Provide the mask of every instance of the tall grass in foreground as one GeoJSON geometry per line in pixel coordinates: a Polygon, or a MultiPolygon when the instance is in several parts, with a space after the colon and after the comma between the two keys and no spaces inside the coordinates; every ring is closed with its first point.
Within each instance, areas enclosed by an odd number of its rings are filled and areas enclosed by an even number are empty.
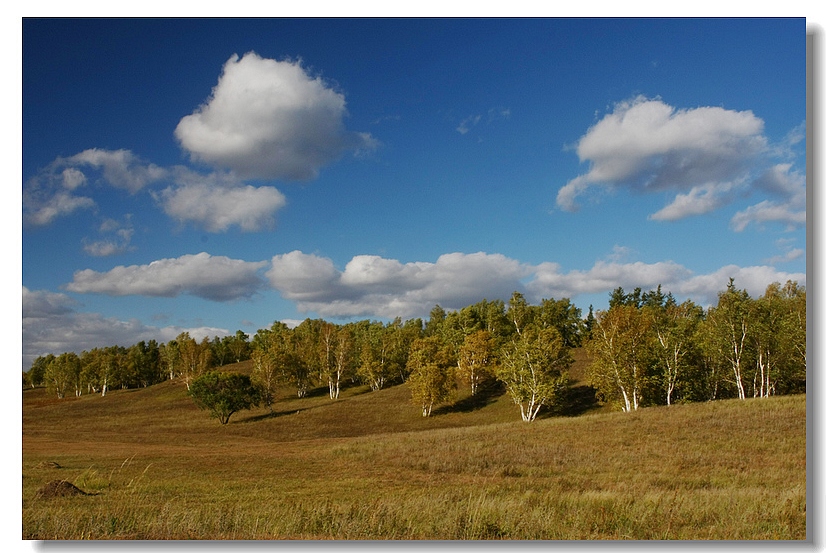
{"type": "Polygon", "coordinates": [[[210,440],[208,431],[182,444],[130,443],[128,434],[100,442],[92,432],[69,435],[60,443],[44,438],[24,439],[23,469],[23,538],[28,539],[675,539],[800,540],[806,538],[805,396],[652,408],[629,414],[616,413],[434,430],[280,442],[250,439],[249,424],[234,425],[245,430],[243,437],[211,421],[220,440],[210,440]],[[34,500],[36,489],[56,478],[67,479],[94,495],[34,500]],[[62,468],[43,466],[46,460],[58,462],[62,468]]]}

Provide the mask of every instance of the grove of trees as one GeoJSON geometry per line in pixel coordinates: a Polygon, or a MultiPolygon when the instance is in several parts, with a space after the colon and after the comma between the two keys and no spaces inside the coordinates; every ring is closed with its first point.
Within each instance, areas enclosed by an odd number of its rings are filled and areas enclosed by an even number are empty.
{"type": "Polygon", "coordinates": [[[261,402],[271,409],[278,389],[291,389],[300,399],[316,386],[325,386],[332,402],[338,400],[342,388],[355,383],[367,385],[372,391],[404,383],[409,387],[413,404],[429,417],[435,406],[452,401],[458,385],[468,386],[471,396],[495,384],[505,389],[525,422],[534,421],[543,407],[550,413],[565,404],[573,349],[584,347],[590,361],[586,376],[600,401],[627,412],[647,406],[730,398],[765,397],[778,394],[806,393],[806,290],[795,282],[773,283],[759,299],[736,287],[733,279],[707,310],[688,300],[680,303],[659,288],[649,291],[616,289],[609,295],[609,309],[595,312],[590,308],[586,317],[567,299],[544,299],[532,306],[516,291],[508,302],[484,300],[452,312],[435,305],[428,320],[362,321],[336,324],[319,319],[307,319],[293,329],[278,321],[251,337],[239,330],[234,335],[198,341],[185,332],[164,344],[142,341],[129,347],[114,346],[39,356],[23,376],[24,386],[44,386],[60,399],[72,394],[106,394],[109,389],[146,387],[167,380],[180,381],[195,400],[225,424],[233,412],[261,402]],[[222,365],[251,359],[252,371],[244,382],[219,370],[222,365]]]}

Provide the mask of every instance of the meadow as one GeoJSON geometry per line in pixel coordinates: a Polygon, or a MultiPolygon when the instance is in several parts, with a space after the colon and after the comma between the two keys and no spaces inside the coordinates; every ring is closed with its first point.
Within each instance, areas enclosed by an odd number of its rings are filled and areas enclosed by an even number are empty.
{"type": "MultiPolygon", "coordinates": [[[[331,539],[752,540],[806,540],[806,397],[801,395],[646,408],[626,415],[582,402],[576,410],[524,423],[507,395],[495,387],[474,398],[461,389],[454,403],[435,408],[432,417],[423,418],[404,384],[372,392],[365,386],[349,386],[335,402],[320,387],[301,400],[285,388],[272,407],[238,413],[224,426],[194,405],[180,382],[170,381],[154,386],[58,400],[41,388],[23,390],[23,539],[331,539]],[[42,486],[57,479],[69,481],[89,495],[37,497],[42,486]]],[[[587,398],[587,387],[579,386],[579,395],[587,398]]],[[[248,371],[244,362],[232,370],[248,371]]]]}

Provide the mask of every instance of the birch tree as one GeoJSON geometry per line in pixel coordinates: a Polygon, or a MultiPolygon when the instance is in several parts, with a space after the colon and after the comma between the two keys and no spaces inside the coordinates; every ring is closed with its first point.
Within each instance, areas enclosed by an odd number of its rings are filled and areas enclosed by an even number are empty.
{"type": "Polygon", "coordinates": [[[480,330],[467,336],[459,350],[457,364],[459,377],[470,384],[471,395],[476,395],[481,384],[490,378],[495,373],[496,361],[496,344],[494,339],[488,331],[480,330]]]}
{"type": "Polygon", "coordinates": [[[251,357],[253,364],[251,380],[259,387],[262,401],[271,413],[278,383],[283,379],[286,372],[286,367],[296,362],[293,349],[285,338],[284,333],[289,331],[286,326],[279,323],[273,325],[273,329],[260,329],[253,339],[251,357]]]}
{"type": "Polygon", "coordinates": [[[752,337],[752,299],[745,290],[738,290],[734,284],[734,280],[730,279],[727,289],[719,294],[717,306],[709,309],[706,319],[706,324],[703,328],[707,335],[704,342],[711,349],[710,354],[716,357],[730,372],[731,378],[740,399],[745,399],[747,395],[744,375],[747,365],[747,358],[746,353],[752,337]]]}
{"type": "Polygon", "coordinates": [[[48,389],[51,393],[55,393],[59,399],[63,399],[70,389],[74,388],[76,395],[80,395],[80,381],[81,363],[79,358],[73,351],[61,354],[53,359],[46,368],[44,378],[48,389]]]}
{"type": "Polygon", "coordinates": [[[451,399],[455,385],[455,381],[452,371],[453,364],[448,348],[444,346],[436,336],[418,339],[412,344],[407,364],[409,373],[408,384],[410,388],[413,403],[420,406],[424,417],[430,416],[434,405],[445,402],[451,399]]]}
{"type": "Polygon", "coordinates": [[[501,349],[496,374],[497,378],[503,382],[512,400],[519,406],[522,420],[531,423],[536,417],[542,406],[551,406],[560,399],[561,393],[567,386],[567,370],[572,363],[572,358],[558,330],[552,327],[540,329],[530,325],[523,328],[519,337],[501,349]]]}
{"type": "Polygon", "coordinates": [[[642,406],[652,367],[651,350],[651,320],[645,311],[633,305],[617,303],[607,311],[597,312],[596,322],[586,346],[593,360],[588,369],[589,379],[604,402],[618,405],[623,412],[629,412],[642,406]]]}
{"type": "Polygon", "coordinates": [[[186,332],[179,335],[175,340],[177,344],[180,358],[180,372],[187,390],[190,389],[192,380],[204,373],[211,367],[212,359],[212,352],[208,338],[206,337],[199,343],[186,332]]]}
{"type": "Polygon", "coordinates": [[[346,325],[339,328],[335,331],[334,342],[334,361],[327,375],[328,381],[329,394],[331,399],[338,399],[339,397],[342,380],[351,373],[354,369],[356,358],[356,351],[355,342],[352,329],[346,325]]]}
{"type": "Polygon", "coordinates": [[[652,313],[653,331],[656,336],[654,351],[663,371],[663,384],[667,405],[671,405],[675,390],[686,369],[687,365],[693,360],[694,340],[697,329],[703,315],[702,308],[688,300],[679,305],[672,301],[662,306],[643,307],[652,313]]]}
{"type": "Polygon", "coordinates": [[[373,391],[382,389],[385,384],[399,372],[397,347],[400,343],[399,338],[400,330],[397,325],[390,325],[386,327],[380,323],[376,322],[368,324],[360,336],[359,361],[356,371],[362,382],[366,382],[373,391]]]}

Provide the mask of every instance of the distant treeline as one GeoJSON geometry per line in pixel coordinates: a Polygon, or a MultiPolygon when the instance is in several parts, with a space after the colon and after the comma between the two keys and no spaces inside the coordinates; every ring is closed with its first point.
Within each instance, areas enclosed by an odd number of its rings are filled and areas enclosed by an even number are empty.
{"type": "Polygon", "coordinates": [[[794,282],[770,284],[762,297],[754,298],[731,282],[718,296],[717,305],[705,310],[689,300],[680,303],[660,289],[627,293],[619,287],[610,294],[609,309],[584,315],[569,299],[546,299],[532,306],[516,291],[508,302],[485,300],[450,313],[435,305],[428,319],[395,320],[388,323],[365,320],[338,325],[319,319],[307,319],[292,330],[280,321],[250,337],[239,330],[234,335],[198,341],[185,332],[169,342],[143,341],[129,347],[115,346],[38,357],[23,375],[23,387],[45,386],[58,397],[95,393],[105,395],[108,389],[146,387],[172,378],[183,382],[188,390],[193,379],[226,364],[252,359],[252,377],[266,404],[271,406],[276,389],[288,386],[301,398],[313,387],[327,385],[331,399],[337,399],[343,383],[362,383],[374,390],[407,381],[415,404],[428,416],[434,404],[450,401],[458,382],[469,386],[473,395],[485,384],[500,381],[521,411],[523,420],[533,421],[542,405],[552,407],[565,397],[571,348],[585,347],[591,360],[587,375],[600,400],[628,412],[644,406],[730,398],[762,397],[806,392],[806,290],[794,282]]]}

